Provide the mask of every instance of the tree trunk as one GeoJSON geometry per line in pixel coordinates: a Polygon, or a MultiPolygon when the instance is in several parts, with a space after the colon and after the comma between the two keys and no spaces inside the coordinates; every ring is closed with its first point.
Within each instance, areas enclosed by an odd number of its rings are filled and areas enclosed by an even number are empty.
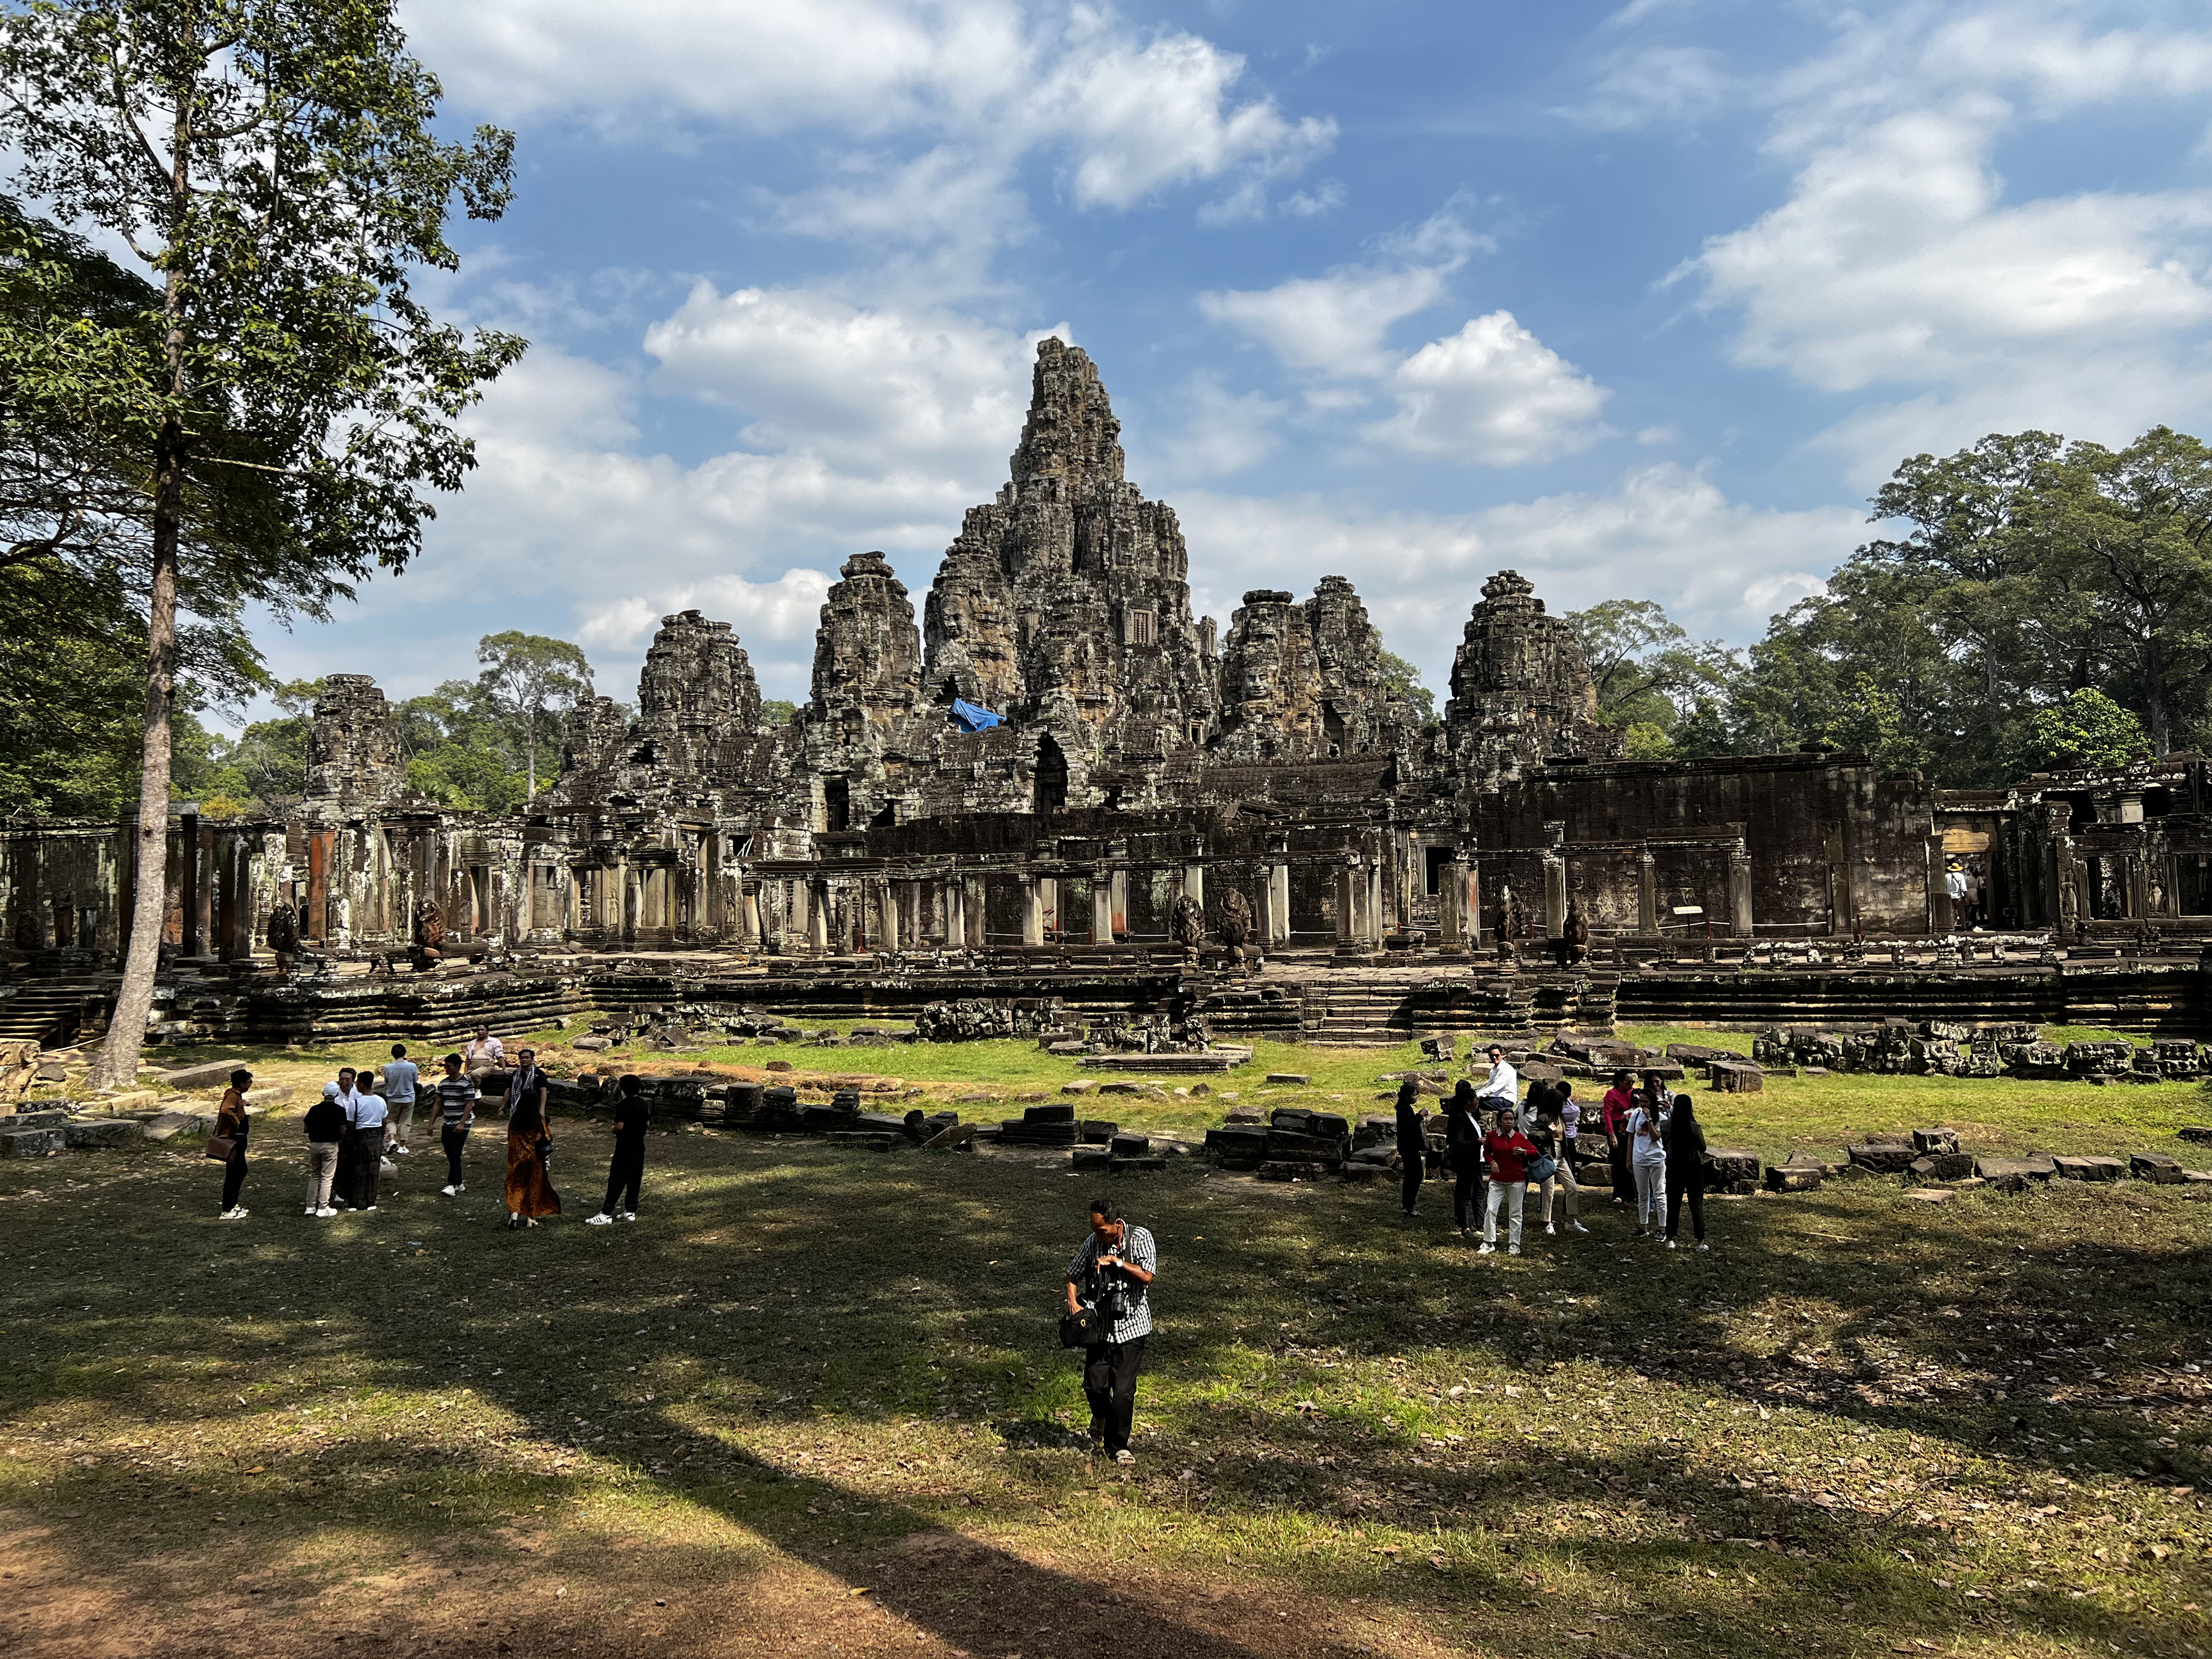
{"type": "Polygon", "coordinates": [[[526,745],[527,759],[527,778],[528,800],[534,802],[535,793],[535,757],[537,712],[528,711],[528,724],[526,745]]]}
{"type": "MultiPolygon", "coordinates": [[[[167,915],[167,826],[172,771],[172,720],[177,662],[176,611],[185,433],[173,412],[164,422],[156,443],[153,513],[153,557],[149,617],[149,667],[131,929],[115,1008],[92,1080],[95,1087],[122,1088],[135,1081],[152,1004],[167,915]]],[[[170,247],[173,248],[190,202],[193,100],[188,94],[177,99],[172,130],[170,247]]],[[[165,368],[170,398],[180,403],[185,390],[182,273],[173,264],[164,280],[165,368]]]]}
{"type": "Polygon", "coordinates": [[[135,1081],[152,1004],[167,915],[167,830],[172,769],[171,726],[175,683],[178,520],[181,500],[181,469],[175,435],[167,434],[157,471],[153,576],[149,619],[149,661],[141,787],[136,835],[136,882],[128,948],[113,1015],[92,1081],[96,1087],[123,1088],[135,1081]]]}

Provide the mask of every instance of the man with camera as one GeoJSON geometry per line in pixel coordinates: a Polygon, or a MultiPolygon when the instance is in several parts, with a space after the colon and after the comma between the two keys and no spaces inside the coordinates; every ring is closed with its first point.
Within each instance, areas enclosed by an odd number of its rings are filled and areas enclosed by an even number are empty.
{"type": "Polygon", "coordinates": [[[1157,1245],[1147,1229],[1127,1222],[1111,1200],[1098,1198],[1090,1205],[1091,1233],[1067,1267],[1066,1290],[1068,1316],[1080,1318],[1086,1306],[1096,1313],[1097,1328],[1085,1350],[1084,1383],[1091,1413],[1090,1432],[1120,1464],[1136,1461],[1129,1445],[1136,1385],[1152,1325],[1148,1290],[1157,1273],[1157,1245]]]}

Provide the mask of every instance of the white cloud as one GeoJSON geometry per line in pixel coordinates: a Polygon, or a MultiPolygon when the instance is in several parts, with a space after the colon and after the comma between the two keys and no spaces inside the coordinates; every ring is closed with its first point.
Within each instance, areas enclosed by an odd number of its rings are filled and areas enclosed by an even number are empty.
{"type": "MultiPolygon", "coordinates": [[[[609,648],[639,653],[664,616],[696,607],[713,618],[730,622],[751,655],[758,654],[762,641],[802,642],[811,651],[822,605],[834,578],[820,569],[793,567],[772,581],[755,582],[738,575],[723,575],[610,599],[586,614],[576,630],[579,642],[592,649],[609,648]]],[[[771,652],[771,658],[789,657],[790,652],[771,652]]]]}
{"type": "Polygon", "coordinates": [[[944,5],[929,0],[639,0],[612,9],[594,0],[537,0],[532,5],[409,5],[405,16],[414,46],[441,69],[460,100],[507,119],[574,118],[630,135],[690,143],[699,129],[726,125],[764,135],[834,134],[818,148],[830,173],[817,186],[775,203],[787,228],[864,241],[939,242],[967,255],[954,266],[972,283],[977,257],[1025,224],[1017,177],[1028,157],[1053,157],[1065,192],[1078,208],[1126,210],[1181,185],[1239,180],[1232,202],[1297,173],[1334,145],[1336,125],[1324,117],[1286,115],[1269,96],[1241,96],[1245,59],[1187,30],[1139,31],[1106,6],[1050,0],[1030,7],[999,0],[944,5]]]}
{"type": "Polygon", "coordinates": [[[1822,435],[1863,481],[1885,473],[1901,454],[1963,445],[1986,431],[2036,426],[2123,441],[2154,421],[2189,419],[2212,407],[2205,349],[2212,312],[2212,190],[2097,190],[2021,197],[2009,189],[1995,161],[1999,142],[2094,106],[2212,92],[2212,33],[2163,27],[2142,8],[2124,28],[2096,28],[2097,7],[2025,3],[1959,11],[1917,5],[1844,17],[1831,50],[1772,79],[1775,125],[1768,148],[1796,165],[1787,200],[1742,228],[1714,237],[1675,276],[1698,278],[1703,303],[1739,318],[1732,349],[1739,362],[1779,370],[1824,392],[1879,392],[1822,435]]]}
{"type": "Polygon", "coordinates": [[[1601,131],[1621,131],[1658,124],[1675,125],[1692,121],[1723,106],[1739,90],[1720,53],[1709,48],[1671,46],[1651,46],[1609,55],[1586,99],[1561,112],[1576,124],[1601,131]]]}
{"type": "Polygon", "coordinates": [[[1194,602],[1222,617],[1247,586],[1309,587],[1330,571],[1352,575],[1390,647],[1421,667],[1425,683],[1441,693],[1462,627],[1483,580],[1500,568],[1520,569],[1555,614],[1621,596],[1655,598],[1693,633],[1746,640],[1762,635],[1768,617],[1806,592],[1820,591],[1822,576],[1866,538],[1863,514],[1856,508],[1765,509],[1731,501],[1707,477],[1668,463],[1632,470],[1605,494],[1568,493],[1459,514],[1352,514],[1321,497],[1261,499],[1209,492],[1178,498],[1178,513],[1193,550],[1194,602]]]}
{"type": "Polygon", "coordinates": [[[740,435],[753,448],[819,454],[860,469],[954,467],[967,471],[988,459],[1002,459],[1024,419],[1035,339],[948,313],[915,315],[889,308],[860,308],[816,292],[746,289],[725,295],[702,283],[673,315],[647,331],[645,349],[660,362],[655,389],[694,396],[751,416],[740,435]]]}
{"type": "Polygon", "coordinates": [[[1552,459],[1587,448],[1605,433],[1597,420],[1608,392],[1544,344],[1505,311],[1472,319],[1456,334],[1426,344],[1400,364],[1392,377],[1399,412],[1366,429],[1370,436],[1414,454],[1503,466],[1552,459]]]}
{"type": "Polygon", "coordinates": [[[1163,441],[1142,447],[1143,475],[1170,481],[1206,479],[1231,474],[1262,461],[1281,447],[1278,424],[1290,411],[1289,404],[1256,392],[1231,393],[1216,374],[1198,373],[1186,381],[1175,402],[1182,417],[1174,430],[1158,434],[1163,441]]]}
{"type": "Polygon", "coordinates": [[[1386,240],[1375,264],[1342,266],[1323,276],[1291,278],[1267,289],[1202,293],[1198,299],[1202,313],[1265,344],[1293,369],[1340,378],[1370,378],[1389,373],[1394,362],[1383,338],[1395,323],[1437,304],[1448,293],[1449,277],[1491,242],[1468,229],[1449,207],[1407,234],[1386,240]]]}

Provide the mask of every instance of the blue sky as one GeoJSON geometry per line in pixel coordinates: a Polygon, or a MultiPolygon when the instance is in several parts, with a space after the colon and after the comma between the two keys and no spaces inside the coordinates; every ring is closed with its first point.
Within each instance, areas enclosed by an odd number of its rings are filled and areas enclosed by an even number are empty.
{"type": "Polygon", "coordinates": [[[1873,6],[1646,0],[1607,4],[923,4],[890,0],[475,0],[402,6],[415,50],[445,79],[455,126],[492,120],[518,131],[519,198],[504,222],[465,228],[463,272],[434,289],[447,313],[524,331],[534,348],[471,418],[482,463],[405,574],[372,582],[335,624],[264,639],[281,676],[370,671],[397,696],[470,672],[478,635],[514,626],[583,642],[606,690],[627,698],[658,617],[688,605],[734,623],[770,696],[804,697],[817,605],[842,557],[879,547],[920,600],[965,507],[994,494],[1018,434],[1034,339],[1057,331],[1091,351],[1121,416],[1133,480],[1182,516],[1196,605],[1225,621],[1244,589],[1350,576],[1388,639],[1438,690],[1483,577],[1513,565],[1559,611],[1620,595],[1656,599],[1695,633],[1745,643],[1865,538],[1864,499],[1902,457],[2031,425],[2118,443],[2160,421],[2203,432],[2212,390],[2212,21],[2200,6],[2041,3],[1873,6]]]}

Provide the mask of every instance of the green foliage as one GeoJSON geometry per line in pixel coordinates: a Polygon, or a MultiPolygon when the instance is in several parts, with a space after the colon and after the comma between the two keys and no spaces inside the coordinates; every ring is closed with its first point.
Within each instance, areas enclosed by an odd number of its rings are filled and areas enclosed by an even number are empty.
{"type": "Polygon", "coordinates": [[[1413,709],[1424,726],[1435,724],[1437,717],[1434,693],[1422,683],[1419,669],[1404,658],[1386,650],[1381,653],[1379,661],[1381,682],[1385,690],[1402,698],[1413,709]]]}
{"type": "Polygon", "coordinates": [[[1718,641],[1696,642],[1655,601],[1617,599],[1567,615],[1590,666],[1601,721],[1622,727],[1653,726],[1662,735],[1670,733],[1695,701],[1729,684],[1738,665],[1718,641]]]}
{"type": "Polygon", "coordinates": [[[401,702],[397,712],[410,786],[449,808],[505,813],[529,799],[528,779],[518,731],[482,684],[453,679],[441,684],[434,692],[401,702]]]}
{"type": "Polygon", "coordinates": [[[2030,720],[2014,763],[2021,772],[2046,771],[2061,768],[2123,766],[2146,758],[2149,745],[2142,720],[2099,691],[2087,688],[2075,692],[2063,702],[2038,710],[2030,720]]]}
{"type": "Polygon", "coordinates": [[[584,653],[570,642],[511,630],[482,637],[477,650],[477,660],[485,665],[477,681],[481,692],[520,739],[526,758],[526,799],[533,799],[537,791],[537,759],[542,739],[558,744],[560,715],[592,692],[592,672],[584,653]]]}
{"type": "Polygon", "coordinates": [[[775,726],[789,724],[796,716],[799,705],[788,700],[763,698],[761,704],[763,718],[768,726],[775,726]]]}
{"type": "Polygon", "coordinates": [[[1664,725],[1651,721],[1637,721],[1629,726],[1625,737],[1623,752],[1624,757],[1633,760],[1662,760],[1675,758],[1675,744],[1664,725]]]}

